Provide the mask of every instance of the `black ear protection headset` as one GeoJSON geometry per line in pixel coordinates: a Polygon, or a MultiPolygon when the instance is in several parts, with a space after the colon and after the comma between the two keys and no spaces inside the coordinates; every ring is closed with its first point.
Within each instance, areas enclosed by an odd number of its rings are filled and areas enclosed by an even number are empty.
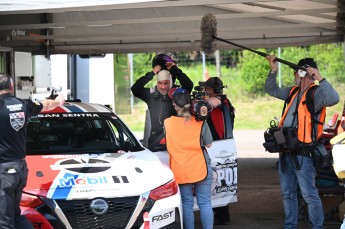
{"type": "Polygon", "coordinates": [[[218,80],[215,80],[215,84],[213,88],[214,92],[215,93],[220,94],[218,93],[222,93],[222,89],[225,87],[220,85],[218,80]]]}

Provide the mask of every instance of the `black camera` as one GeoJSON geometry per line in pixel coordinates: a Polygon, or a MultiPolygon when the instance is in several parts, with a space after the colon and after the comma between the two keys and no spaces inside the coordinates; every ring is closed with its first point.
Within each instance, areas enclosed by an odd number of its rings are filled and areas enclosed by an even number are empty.
{"type": "Polygon", "coordinates": [[[276,124],[274,120],[273,119],[270,123],[270,128],[267,129],[264,133],[264,137],[265,141],[263,145],[267,151],[271,153],[278,152],[294,152],[299,147],[299,143],[297,133],[297,129],[294,127],[283,128],[279,128],[276,124]]]}
{"type": "Polygon", "coordinates": [[[203,121],[207,119],[209,111],[211,110],[210,107],[207,102],[207,96],[205,90],[205,88],[201,86],[195,86],[191,96],[191,114],[195,116],[196,120],[201,121],[203,121]]]}
{"type": "Polygon", "coordinates": [[[279,152],[280,150],[280,149],[276,140],[275,135],[276,131],[278,133],[280,130],[281,129],[276,126],[272,126],[271,124],[271,127],[267,129],[264,133],[264,137],[265,143],[264,141],[263,145],[266,150],[267,151],[271,153],[279,152]]]}

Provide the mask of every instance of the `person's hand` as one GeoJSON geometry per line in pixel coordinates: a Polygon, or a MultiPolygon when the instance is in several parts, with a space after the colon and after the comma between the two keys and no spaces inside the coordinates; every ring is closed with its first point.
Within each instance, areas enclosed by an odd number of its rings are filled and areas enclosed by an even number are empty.
{"type": "Polygon", "coordinates": [[[58,95],[55,99],[55,100],[60,102],[59,103],[60,106],[64,104],[65,102],[65,100],[63,96],[62,95],[58,95]]]}
{"type": "Polygon", "coordinates": [[[221,104],[221,100],[219,98],[215,97],[209,97],[207,100],[208,104],[212,106],[212,108],[215,108],[221,104]]]}
{"type": "Polygon", "coordinates": [[[317,69],[310,67],[309,67],[305,70],[307,70],[307,74],[311,76],[316,80],[321,81],[323,78],[317,69]]]}
{"type": "Polygon", "coordinates": [[[176,66],[176,63],[172,62],[166,62],[167,69],[170,70],[172,66],[176,66]]]}
{"type": "Polygon", "coordinates": [[[155,65],[152,71],[156,74],[161,70],[161,66],[160,65],[156,65],[156,67],[155,65]]]}
{"type": "Polygon", "coordinates": [[[275,55],[267,55],[266,58],[268,61],[271,67],[271,72],[277,72],[278,68],[278,63],[279,62],[275,61],[276,56],[275,58],[275,55]]]}

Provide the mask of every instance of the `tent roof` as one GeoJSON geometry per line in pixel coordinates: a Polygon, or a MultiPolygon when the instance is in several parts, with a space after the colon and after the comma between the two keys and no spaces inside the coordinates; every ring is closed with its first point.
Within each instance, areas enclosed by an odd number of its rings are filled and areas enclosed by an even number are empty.
{"type": "MultiPolygon", "coordinates": [[[[297,46],[344,41],[344,35],[345,1],[339,0],[217,0],[119,0],[115,1],[107,0],[92,1],[74,0],[26,1],[0,0],[0,47],[9,47],[16,51],[27,51],[36,54],[52,54],[56,53],[83,54],[149,52],[164,50],[174,51],[185,50],[200,50],[200,24],[202,16],[210,12],[217,17],[217,36],[224,39],[252,48],[268,48],[290,46],[297,46]]],[[[217,49],[236,49],[237,47],[217,41],[217,49]]]]}

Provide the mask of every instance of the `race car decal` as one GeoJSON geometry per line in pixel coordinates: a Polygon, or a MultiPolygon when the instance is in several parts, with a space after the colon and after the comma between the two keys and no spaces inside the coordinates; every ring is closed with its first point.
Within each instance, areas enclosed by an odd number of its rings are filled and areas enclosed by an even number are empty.
{"type": "Polygon", "coordinates": [[[63,107],[61,107],[59,106],[52,110],[48,111],[40,112],[43,113],[73,113],[73,112],[77,113],[92,112],[111,113],[111,111],[104,107],[97,104],[92,104],[74,103],[67,103],[69,102],[65,103],[63,107]]]}
{"type": "MultiPolygon", "coordinates": [[[[55,199],[67,199],[67,198],[73,187],[72,185],[64,186],[63,188],[59,187],[59,184],[61,183],[57,183],[54,181],[53,185],[52,185],[50,190],[48,192],[47,197],[55,199]]],[[[63,179],[67,180],[73,178],[73,179],[77,179],[78,177],[78,175],[66,173],[63,177],[64,178],[59,178],[57,177],[58,180],[63,179]]]]}
{"type": "Polygon", "coordinates": [[[28,184],[25,189],[26,192],[55,199],[65,199],[67,200],[83,198],[93,198],[88,194],[91,192],[98,196],[103,197],[117,195],[137,195],[159,186],[162,182],[166,182],[165,176],[169,176],[171,180],[173,175],[169,169],[163,169],[158,175],[155,168],[162,168],[162,163],[150,152],[148,153],[132,153],[120,154],[116,153],[81,155],[56,155],[28,156],[27,158],[29,169],[29,175],[28,184]],[[153,179],[148,182],[142,183],[145,177],[152,177],[153,179]],[[146,161],[155,162],[156,163],[146,163],[146,161]],[[127,160],[128,157],[132,159],[127,160]]]}
{"type": "Polygon", "coordinates": [[[47,111],[43,111],[40,113],[66,113],[66,110],[62,107],[58,106],[52,110],[47,111]]]}
{"type": "Polygon", "coordinates": [[[161,215],[157,215],[152,217],[152,222],[165,220],[171,218],[172,216],[173,211],[168,212],[161,215]]]}
{"type": "Polygon", "coordinates": [[[55,114],[38,114],[37,117],[40,118],[59,118],[64,117],[62,118],[77,117],[99,117],[99,115],[97,114],[81,113],[59,113],[55,114]]]}
{"type": "Polygon", "coordinates": [[[73,104],[76,106],[80,107],[82,109],[87,110],[87,112],[103,112],[110,113],[110,111],[106,109],[102,106],[100,106],[96,104],[88,104],[82,103],[80,104],[73,104]]]}
{"type": "MultiPolygon", "coordinates": [[[[57,176],[52,185],[48,193],[48,197],[55,199],[66,199],[74,192],[90,192],[89,190],[95,191],[97,189],[102,189],[108,187],[110,191],[115,189],[112,184],[129,183],[128,177],[123,175],[124,176],[113,176],[109,177],[104,175],[100,176],[87,176],[80,174],[76,174],[66,173],[62,176],[57,176]]],[[[63,172],[59,173],[63,175],[63,172]]]]}
{"type": "Polygon", "coordinates": [[[109,161],[102,159],[98,158],[70,158],[72,159],[67,159],[59,161],[57,161],[54,165],[50,166],[55,170],[66,170],[79,173],[96,173],[105,171],[111,168],[111,164],[109,161]]]}
{"type": "Polygon", "coordinates": [[[73,104],[72,104],[66,103],[68,104],[64,104],[64,105],[66,108],[67,109],[71,112],[84,112],[87,110],[82,109],[79,107],[73,104]]]}
{"type": "Polygon", "coordinates": [[[45,196],[47,195],[47,190],[49,190],[53,181],[58,175],[60,171],[52,170],[51,171],[50,165],[55,163],[57,159],[53,158],[47,158],[42,161],[42,157],[40,156],[27,156],[26,159],[27,163],[29,167],[29,173],[28,177],[32,179],[28,179],[26,189],[32,191],[37,189],[37,185],[40,184],[40,192],[39,190],[40,195],[45,196]],[[29,166],[31,165],[36,165],[34,166],[29,166]]]}
{"type": "Polygon", "coordinates": [[[172,223],[173,222],[175,222],[175,210],[174,208],[170,208],[162,211],[158,211],[151,217],[151,213],[150,216],[151,218],[150,223],[150,228],[161,228],[172,223]]]}
{"type": "Polygon", "coordinates": [[[57,187],[61,188],[62,187],[72,187],[80,185],[90,185],[107,184],[108,182],[106,176],[94,176],[88,177],[90,176],[84,177],[78,177],[77,175],[67,174],[63,178],[59,178],[57,187]]]}
{"type": "Polygon", "coordinates": [[[216,178],[216,184],[213,191],[217,193],[226,192],[233,192],[237,190],[237,161],[233,162],[226,161],[223,163],[217,163],[217,165],[212,169],[216,171],[216,175],[215,180],[216,178]]]}

